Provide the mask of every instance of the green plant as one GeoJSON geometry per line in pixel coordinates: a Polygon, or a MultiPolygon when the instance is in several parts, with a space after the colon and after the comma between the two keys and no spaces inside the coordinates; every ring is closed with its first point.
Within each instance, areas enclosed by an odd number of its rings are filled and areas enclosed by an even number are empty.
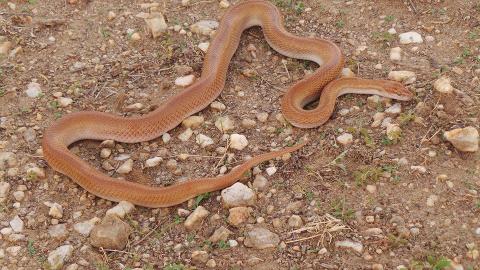
{"type": "Polygon", "coordinates": [[[169,264],[162,269],[165,270],[182,270],[186,269],[184,265],[183,264],[171,263],[169,264]]]}
{"type": "Polygon", "coordinates": [[[332,202],[331,207],[330,213],[335,217],[343,220],[346,221],[353,219],[355,211],[354,210],[347,207],[346,204],[345,198],[341,199],[337,199],[332,202]]]}
{"type": "Polygon", "coordinates": [[[374,32],[373,34],[373,38],[378,42],[384,42],[384,43],[393,41],[395,38],[396,37],[392,34],[388,32],[374,32]]]}
{"type": "Polygon", "coordinates": [[[192,208],[192,209],[196,209],[200,204],[202,201],[207,199],[211,196],[209,192],[205,193],[199,195],[195,198],[195,202],[192,208]]]}
{"type": "Polygon", "coordinates": [[[364,128],[361,128],[359,132],[366,146],[371,147],[373,147],[375,145],[374,141],[370,135],[368,134],[368,130],[364,128]]]}
{"type": "Polygon", "coordinates": [[[309,190],[311,191],[307,191],[304,193],[306,198],[308,201],[312,201],[314,196],[314,195],[313,191],[309,190]]]}
{"type": "Polygon", "coordinates": [[[416,116],[412,113],[408,112],[410,113],[401,113],[398,118],[399,120],[400,125],[402,126],[410,122],[415,120],[416,118],[416,116]]]}
{"type": "Polygon", "coordinates": [[[34,245],[34,241],[32,240],[28,240],[27,247],[28,252],[31,257],[35,256],[37,252],[34,246],[32,245],[34,245]]]}
{"type": "Polygon", "coordinates": [[[450,260],[442,256],[438,258],[432,255],[428,255],[430,256],[427,256],[427,262],[432,266],[432,270],[441,270],[446,268],[450,266],[451,263],[450,260]]]}
{"type": "Polygon", "coordinates": [[[178,216],[180,215],[175,215],[174,218],[174,222],[175,224],[179,224],[183,222],[185,219],[185,218],[178,216]]]}
{"type": "Polygon", "coordinates": [[[335,24],[337,28],[343,28],[345,26],[345,22],[342,20],[338,20],[335,24]]]}
{"type": "Polygon", "coordinates": [[[353,175],[357,186],[362,186],[369,183],[374,183],[378,181],[383,172],[381,168],[371,166],[367,166],[365,167],[360,169],[353,172],[353,175]]]}
{"type": "Polygon", "coordinates": [[[294,7],[294,9],[297,14],[301,14],[305,9],[305,6],[303,2],[297,2],[294,7]]]}
{"type": "Polygon", "coordinates": [[[392,15],[388,15],[385,17],[385,21],[387,22],[391,22],[395,20],[395,17],[392,15]]]}
{"type": "Polygon", "coordinates": [[[0,88],[0,97],[4,96],[5,95],[5,91],[1,86],[0,88]]]}
{"type": "Polygon", "coordinates": [[[95,266],[96,269],[99,270],[108,270],[110,269],[108,265],[104,263],[97,263],[95,266]]]}
{"type": "Polygon", "coordinates": [[[226,249],[230,248],[230,247],[229,243],[223,240],[220,240],[217,244],[218,248],[221,249],[226,249]]]}

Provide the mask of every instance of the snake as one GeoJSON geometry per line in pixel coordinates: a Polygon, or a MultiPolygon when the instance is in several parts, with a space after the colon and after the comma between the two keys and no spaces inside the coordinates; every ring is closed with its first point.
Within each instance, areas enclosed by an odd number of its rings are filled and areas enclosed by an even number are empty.
{"type": "Polygon", "coordinates": [[[53,169],[67,176],[87,191],[101,198],[115,202],[124,201],[140,206],[153,208],[168,207],[180,204],[203,193],[216,191],[231,186],[241,178],[253,167],[261,163],[300,149],[308,140],[301,140],[296,144],[273,151],[254,156],[233,168],[227,173],[213,177],[195,178],[167,186],[151,186],[111,177],[101,172],[69,150],[69,145],[82,140],[112,140],[123,143],[135,143],[153,140],[176,127],[186,118],[204,109],[219,96],[225,85],[229,63],[237,50],[242,34],[246,29],[259,25],[269,46],[284,56],[315,62],[319,66],[315,71],[294,83],[284,94],[280,102],[281,111],[285,119],[292,125],[299,128],[311,128],[318,127],[326,122],[333,113],[337,97],[348,93],[377,95],[403,101],[411,100],[413,94],[399,82],[387,80],[375,80],[356,78],[340,78],[341,71],[345,63],[345,59],[339,47],[329,40],[313,37],[296,36],[285,29],[281,12],[274,4],[264,0],[247,0],[231,6],[225,12],[212,38],[209,48],[205,55],[201,75],[194,83],[162,102],[156,109],[145,114],[127,117],[96,111],[79,111],[68,114],[57,120],[44,131],[42,145],[44,158],[53,169]],[[317,101],[318,105],[311,109],[305,106],[317,101]]]}

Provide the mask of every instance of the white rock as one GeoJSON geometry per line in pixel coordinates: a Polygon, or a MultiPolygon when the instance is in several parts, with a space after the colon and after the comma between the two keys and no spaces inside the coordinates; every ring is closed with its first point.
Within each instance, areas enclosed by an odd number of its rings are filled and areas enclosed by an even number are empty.
{"type": "Polygon", "coordinates": [[[345,240],[343,241],[339,241],[335,242],[335,245],[336,247],[347,248],[351,249],[357,252],[358,253],[362,253],[363,251],[363,244],[359,242],[355,242],[350,240],[345,240]]]}
{"type": "Polygon", "coordinates": [[[31,98],[35,98],[41,95],[42,93],[40,84],[36,82],[32,82],[28,84],[26,92],[27,96],[31,98]]]}
{"type": "Polygon", "coordinates": [[[423,166],[418,166],[412,165],[410,168],[411,170],[416,171],[422,173],[426,173],[427,171],[427,169],[423,166]]]}
{"type": "Polygon", "coordinates": [[[107,158],[111,155],[112,151],[110,148],[102,148],[100,152],[100,157],[103,158],[107,158]]]}
{"type": "Polygon", "coordinates": [[[191,128],[194,129],[200,127],[204,122],[204,117],[202,116],[198,116],[194,115],[188,117],[182,121],[182,125],[187,128],[191,128]]]}
{"type": "Polygon", "coordinates": [[[349,133],[344,133],[342,134],[336,138],[339,143],[343,145],[347,145],[352,143],[353,141],[353,135],[349,133]]]}
{"type": "Polygon", "coordinates": [[[390,30],[389,28],[387,32],[393,35],[397,33],[396,29],[394,28],[390,28],[390,30]]]}
{"type": "Polygon", "coordinates": [[[66,261],[69,259],[72,254],[73,250],[73,246],[71,245],[63,245],[48,254],[47,262],[48,264],[48,269],[55,270],[61,269],[66,261]]]}
{"type": "Polygon", "coordinates": [[[228,243],[230,247],[234,247],[238,246],[238,242],[236,240],[230,239],[232,240],[228,240],[228,243]]]}
{"type": "Polygon", "coordinates": [[[261,191],[265,190],[266,186],[268,185],[268,181],[265,177],[260,174],[257,174],[255,177],[254,181],[252,185],[254,189],[261,191]]]}
{"type": "Polygon", "coordinates": [[[192,229],[196,227],[209,215],[209,211],[207,210],[202,206],[198,206],[187,218],[184,223],[185,228],[188,230],[192,229]]]}
{"type": "Polygon", "coordinates": [[[350,78],[355,77],[355,73],[349,68],[343,68],[341,72],[341,77],[346,78],[350,78]]]}
{"type": "Polygon", "coordinates": [[[10,183],[6,182],[0,182],[0,200],[1,198],[5,198],[7,197],[11,187],[10,183]]]}
{"type": "Polygon", "coordinates": [[[230,137],[230,147],[236,150],[243,150],[247,145],[248,147],[248,141],[246,137],[246,136],[238,134],[232,134],[230,137]]]}
{"type": "Polygon", "coordinates": [[[111,11],[109,11],[107,17],[107,19],[111,21],[112,20],[116,18],[116,16],[115,12],[111,11]]]}
{"type": "Polygon", "coordinates": [[[137,103],[139,102],[132,104],[131,104],[125,107],[125,111],[128,112],[133,112],[141,110],[145,107],[144,106],[142,103],[137,103]]]}
{"type": "Polygon", "coordinates": [[[63,97],[58,97],[57,100],[60,106],[62,107],[66,107],[70,105],[71,103],[72,105],[73,100],[71,98],[63,97]]]}
{"type": "Polygon", "coordinates": [[[153,37],[154,38],[155,38],[159,37],[162,33],[166,31],[168,27],[162,14],[163,13],[157,12],[152,12],[145,20],[147,26],[149,30],[153,37]]]}
{"type": "Polygon", "coordinates": [[[210,107],[215,110],[222,111],[226,109],[226,107],[223,103],[216,101],[215,101],[210,104],[210,107]]]}
{"type": "Polygon", "coordinates": [[[221,195],[223,203],[225,208],[230,208],[240,206],[247,206],[254,205],[256,198],[256,196],[253,190],[241,183],[238,182],[227,188],[221,191],[221,195]]]}
{"type": "Polygon", "coordinates": [[[159,165],[163,159],[160,157],[152,157],[154,158],[147,159],[145,162],[145,167],[154,167],[159,165]]]}
{"type": "Polygon", "coordinates": [[[117,205],[110,209],[106,211],[106,216],[109,215],[115,215],[121,218],[123,218],[128,214],[132,212],[135,208],[135,205],[127,201],[120,201],[117,205]]]}
{"type": "Polygon", "coordinates": [[[25,195],[24,191],[22,191],[18,190],[18,191],[13,192],[13,194],[12,194],[16,201],[19,202],[23,201],[25,197],[25,195]]]}
{"type": "Polygon", "coordinates": [[[394,104],[385,110],[385,113],[390,114],[394,114],[392,115],[398,114],[402,112],[402,108],[400,103],[396,103],[394,104]]]}
{"type": "Polygon", "coordinates": [[[232,120],[227,116],[221,116],[220,118],[219,116],[215,122],[215,125],[218,129],[224,133],[226,132],[234,129],[234,124],[232,120]]]}
{"type": "Polygon", "coordinates": [[[99,221],[100,223],[100,218],[96,217],[92,218],[92,219],[77,223],[73,227],[75,231],[82,235],[86,237],[89,236],[90,233],[94,227],[99,221]]]}
{"type": "Polygon", "coordinates": [[[368,185],[367,184],[366,189],[369,193],[375,193],[377,191],[377,187],[374,185],[368,185]]]}
{"type": "Polygon", "coordinates": [[[52,203],[49,210],[49,216],[59,219],[63,217],[63,208],[60,204],[56,203],[52,203]]]}
{"type": "Polygon", "coordinates": [[[382,122],[385,117],[385,113],[381,112],[376,112],[373,117],[373,123],[370,125],[373,127],[378,127],[380,126],[382,122]]]}
{"type": "Polygon", "coordinates": [[[198,44],[198,48],[204,52],[205,53],[207,53],[208,49],[210,45],[210,42],[203,42],[198,44]]]}
{"type": "Polygon", "coordinates": [[[121,174],[127,174],[131,172],[133,168],[133,165],[134,163],[132,159],[129,159],[123,163],[116,171],[121,174]]]}
{"type": "Polygon", "coordinates": [[[272,248],[276,247],[279,243],[280,239],[278,235],[272,232],[267,229],[260,227],[254,227],[254,228],[247,232],[246,235],[244,242],[245,246],[254,248],[259,249],[272,248]]]}
{"type": "Polygon", "coordinates": [[[195,75],[191,74],[192,75],[182,76],[184,77],[179,77],[175,79],[175,85],[179,86],[184,87],[191,85],[195,80],[195,75]]]}
{"type": "Polygon", "coordinates": [[[387,127],[386,134],[388,138],[389,139],[393,141],[397,140],[401,137],[402,131],[399,125],[395,124],[388,124],[387,127]]]}
{"type": "Polygon", "coordinates": [[[460,151],[465,152],[474,152],[478,151],[479,147],[479,133],[475,127],[469,126],[464,128],[459,128],[444,132],[445,139],[449,141],[454,147],[460,151]]]}
{"type": "Polygon", "coordinates": [[[412,32],[409,32],[403,33],[399,35],[401,45],[402,44],[419,43],[423,43],[423,41],[422,37],[419,33],[411,31],[412,32]]]}
{"type": "Polygon", "coordinates": [[[171,135],[169,133],[166,133],[162,134],[162,140],[165,144],[169,142],[171,139],[171,135]]]}
{"type": "Polygon", "coordinates": [[[426,36],[425,39],[427,42],[432,42],[436,39],[434,37],[429,35],[430,36],[426,36]]]}
{"type": "Polygon", "coordinates": [[[212,31],[218,28],[219,24],[217,21],[211,20],[202,20],[190,26],[190,30],[194,33],[200,34],[208,36],[212,33],[212,31]]]}
{"type": "Polygon", "coordinates": [[[395,61],[400,61],[402,58],[402,54],[401,56],[402,50],[400,47],[395,47],[390,50],[390,60],[395,61]]]}
{"type": "Polygon", "coordinates": [[[11,246],[6,248],[6,252],[10,255],[15,258],[18,254],[22,248],[21,246],[11,246]]]}
{"type": "Polygon", "coordinates": [[[23,231],[24,226],[24,222],[20,219],[18,215],[14,217],[9,223],[14,232],[19,233],[23,231]]]}
{"type": "Polygon", "coordinates": [[[442,76],[434,82],[434,89],[439,92],[444,94],[448,94],[452,93],[454,89],[452,85],[451,86],[451,82],[450,78],[443,76],[442,76]]]}
{"type": "Polygon", "coordinates": [[[436,201],[438,201],[439,197],[436,195],[430,195],[427,199],[427,203],[426,201],[427,206],[432,207],[435,205],[436,201]]]}
{"type": "Polygon", "coordinates": [[[178,139],[179,139],[184,142],[188,141],[191,137],[193,134],[193,132],[191,128],[187,128],[185,131],[178,135],[178,139]]]}
{"type": "Polygon", "coordinates": [[[50,226],[48,230],[49,236],[56,239],[64,239],[67,237],[68,233],[67,228],[65,223],[63,224],[59,224],[50,226]]]}
{"type": "Polygon", "coordinates": [[[213,139],[203,134],[198,134],[196,137],[196,143],[200,145],[203,149],[204,148],[210,145],[214,144],[214,143],[213,139]]]}
{"type": "Polygon", "coordinates": [[[9,52],[12,46],[12,43],[9,41],[5,41],[1,43],[0,44],[0,55],[8,55],[9,52]]]}
{"type": "Polygon", "coordinates": [[[256,114],[256,118],[261,122],[262,122],[262,123],[267,121],[268,119],[268,113],[264,112],[263,112],[256,114]]]}
{"type": "Polygon", "coordinates": [[[224,8],[228,8],[230,5],[230,4],[227,0],[221,0],[219,4],[220,7],[226,9],[224,8]]]}
{"type": "Polygon", "coordinates": [[[405,84],[410,84],[416,81],[416,75],[414,72],[410,71],[392,71],[388,73],[388,78],[392,80],[401,82],[405,84]]]}
{"type": "Polygon", "coordinates": [[[271,176],[276,173],[277,169],[275,166],[271,166],[267,168],[265,169],[267,170],[265,170],[267,174],[267,175],[271,176]]]}

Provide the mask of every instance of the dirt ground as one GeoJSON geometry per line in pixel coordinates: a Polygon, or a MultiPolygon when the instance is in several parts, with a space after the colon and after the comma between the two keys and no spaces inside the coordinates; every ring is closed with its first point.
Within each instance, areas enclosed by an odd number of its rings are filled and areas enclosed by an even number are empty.
{"type": "MultiPolygon", "coordinates": [[[[45,267],[48,253],[67,243],[75,248],[64,264],[72,269],[110,269],[392,269],[480,269],[478,250],[480,245],[480,152],[464,153],[457,150],[441,136],[444,131],[467,126],[480,127],[480,1],[468,0],[343,1],[305,0],[273,0],[283,13],[287,30],[300,36],[313,35],[334,41],[345,52],[347,66],[360,78],[386,78],[391,70],[413,71],[417,80],[407,86],[416,95],[412,101],[401,102],[401,114],[392,115],[392,122],[399,124],[403,134],[394,140],[387,138],[384,127],[371,127],[373,116],[397,101],[383,101],[372,106],[366,96],[348,95],[340,98],[330,121],[316,129],[298,129],[282,121],[279,102],[285,89],[316,67],[313,63],[283,57],[268,46],[259,27],[247,30],[231,63],[225,89],[217,100],[226,106],[226,110],[218,111],[208,107],[197,114],[205,117],[205,123],[193,132],[208,135],[215,142],[214,147],[201,148],[193,139],[183,142],[176,137],[186,129],[180,126],[170,131],[171,141],[165,144],[161,138],[138,144],[118,144],[108,161],[117,169],[123,162],[113,158],[127,152],[134,161],[134,170],[125,177],[130,180],[153,185],[166,185],[185,178],[219,174],[215,169],[220,156],[215,147],[226,145],[214,123],[219,116],[227,116],[236,123],[231,133],[245,134],[250,145],[225,164],[229,170],[247,155],[254,155],[285,146],[287,136],[297,140],[307,134],[312,141],[286,161],[276,160],[260,165],[262,171],[273,163],[279,171],[268,178],[268,187],[263,191],[257,191],[258,199],[246,224],[236,227],[228,225],[229,210],[222,207],[218,190],[200,202],[212,215],[219,214],[220,220],[206,219],[198,230],[187,231],[177,209],[191,209],[188,203],[166,209],[137,208],[124,219],[133,229],[128,245],[123,251],[105,251],[92,246],[89,239],[72,230],[77,222],[104,215],[115,204],[89,194],[67,177],[53,171],[41,157],[41,133],[57,119],[72,112],[87,110],[109,112],[128,117],[148,112],[168,97],[183,90],[173,82],[182,75],[178,65],[190,66],[195,76],[200,77],[204,54],[197,46],[211,38],[190,32],[189,26],[200,20],[219,20],[225,11],[217,1],[192,1],[184,7],[179,0],[157,1],[170,29],[155,40],[148,33],[144,20],[135,15],[149,10],[141,7],[142,1],[14,1],[0,0],[0,41],[11,41],[10,56],[0,55],[0,152],[13,152],[17,163],[9,168],[1,166],[0,180],[11,184],[10,190],[0,207],[0,228],[9,227],[9,221],[17,215],[25,222],[22,239],[10,242],[5,234],[0,240],[0,265],[5,269],[37,269],[45,267]],[[242,243],[245,233],[260,220],[265,227],[279,236],[281,242],[276,248],[256,249],[247,247],[242,243]],[[143,168],[144,160],[159,153],[172,158],[184,153],[197,156],[185,159],[175,158],[179,170],[172,172],[163,162],[156,168],[143,168]],[[298,234],[286,222],[291,215],[285,210],[289,203],[297,201],[302,205],[296,214],[307,224],[317,224],[315,228],[298,234]],[[434,90],[433,83],[441,76],[447,76],[461,93],[446,98],[434,90]],[[234,232],[228,238],[238,241],[238,246],[210,243],[207,238],[221,225],[234,232]],[[411,31],[421,34],[424,43],[400,44],[398,34],[411,31]],[[205,250],[216,265],[193,262],[191,256],[195,250],[205,250]],[[59,239],[48,234],[49,226],[66,223],[67,235],[59,239]],[[44,202],[54,202],[63,206],[63,217],[53,218],[44,202]],[[33,81],[40,85],[42,94],[35,98],[27,96],[26,90],[33,81]],[[363,244],[360,252],[336,246],[342,240],[363,244]],[[346,132],[353,135],[353,143],[341,145],[336,138],[346,132]],[[390,60],[390,48],[402,48],[402,60],[390,60]],[[44,169],[46,177],[34,177],[26,171],[33,167],[44,169]],[[74,102],[64,107],[58,104],[58,92],[74,102]],[[245,128],[240,123],[245,117],[256,121],[255,128],[245,128]],[[145,108],[129,113],[126,107],[140,102],[145,108]],[[261,111],[269,114],[266,123],[255,119],[261,111]],[[7,248],[21,246],[15,257],[7,248]],[[256,48],[256,58],[247,49],[250,43],[256,48]],[[172,28],[176,24],[187,32],[182,34],[172,28]],[[283,225],[273,226],[273,219],[279,219],[283,225]],[[139,33],[140,40],[132,40],[132,33],[139,33]],[[24,198],[17,198],[17,191],[24,191],[24,198]],[[246,70],[253,71],[255,76],[245,76],[246,70]],[[397,34],[386,32],[393,27],[397,34]],[[371,229],[382,231],[373,235],[371,229]],[[331,228],[332,223],[343,229],[331,228]]],[[[99,141],[82,141],[71,150],[104,172],[99,141]]]]}

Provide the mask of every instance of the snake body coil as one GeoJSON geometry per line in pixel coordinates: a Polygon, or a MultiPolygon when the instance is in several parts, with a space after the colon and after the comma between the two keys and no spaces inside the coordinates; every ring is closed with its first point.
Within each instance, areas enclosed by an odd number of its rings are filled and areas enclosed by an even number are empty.
{"type": "Polygon", "coordinates": [[[366,80],[354,78],[336,79],[344,64],[344,58],[339,48],[333,43],[324,39],[299,37],[289,33],[284,29],[281,14],[275,6],[266,1],[250,0],[231,7],[224,15],[205,57],[201,78],[192,85],[162,104],[154,111],[142,116],[126,118],[99,112],[79,112],[68,115],[59,120],[45,131],[42,143],[44,157],[54,169],[68,176],[86,190],[100,197],[114,201],[126,200],[138,205],[148,207],[167,207],[181,203],[202,193],[218,190],[230,186],[249,169],[259,163],[298,149],[304,145],[303,143],[277,151],[259,155],[234,168],[226,175],[209,178],[194,179],[166,187],[153,187],[112,178],[100,172],[68,150],[68,146],[77,141],[87,139],[103,140],[110,139],[120,142],[133,143],[151,140],[176,127],[187,117],[203,109],[216,99],[224,87],[229,63],[237,48],[243,31],[253,26],[261,26],[266,39],[271,47],[280,53],[290,57],[313,61],[321,65],[316,71],[291,87],[282,98],[281,106],[284,117],[294,126],[302,128],[318,127],[327,121],[333,112],[336,98],[341,94],[351,93],[376,94],[405,101],[411,98],[410,92],[397,82],[382,80],[366,80]],[[319,105],[311,110],[305,110],[304,106],[320,97],[319,105]]]}

